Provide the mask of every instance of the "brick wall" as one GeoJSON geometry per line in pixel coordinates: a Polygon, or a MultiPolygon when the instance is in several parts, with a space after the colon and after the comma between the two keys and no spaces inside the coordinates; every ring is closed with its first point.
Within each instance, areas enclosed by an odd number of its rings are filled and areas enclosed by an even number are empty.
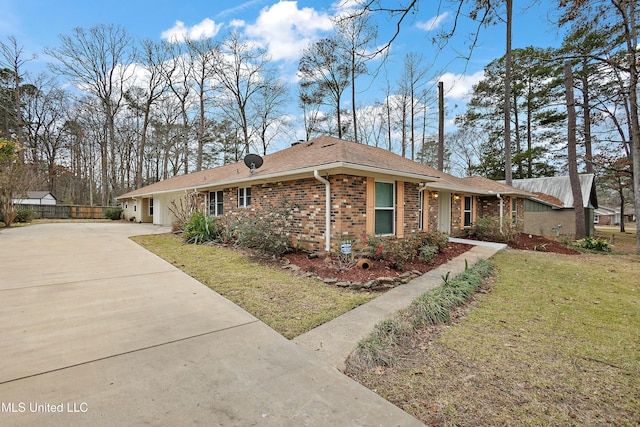
{"type": "MultiPolygon", "coordinates": [[[[438,199],[434,197],[435,192],[428,192],[429,195],[428,200],[428,226],[427,231],[438,231],[438,220],[439,204],[438,199]]],[[[427,192],[425,189],[425,193],[427,192]]]]}
{"type": "MultiPolygon", "coordinates": [[[[293,245],[308,250],[323,249],[325,240],[325,185],[313,178],[307,178],[252,186],[252,202],[250,208],[237,208],[238,187],[224,189],[224,203],[225,215],[236,215],[242,212],[258,215],[262,211],[274,210],[285,200],[294,207],[294,217],[289,233],[293,245]]],[[[341,174],[328,177],[331,187],[331,245],[333,251],[337,251],[341,242],[345,240],[356,240],[362,242],[367,234],[366,216],[367,180],[363,177],[341,174]]],[[[419,232],[419,184],[403,182],[404,200],[395,200],[398,207],[401,202],[404,209],[404,235],[409,236],[419,232]]],[[[476,197],[474,205],[476,218],[487,215],[499,216],[500,201],[495,197],[476,197]]],[[[451,226],[452,234],[459,234],[463,229],[463,194],[457,200],[453,194],[451,201],[451,226]]],[[[439,199],[433,197],[433,193],[425,190],[425,197],[427,213],[427,230],[434,231],[438,229],[438,207],[439,199]]],[[[511,198],[504,196],[503,217],[511,219],[511,198]]],[[[518,221],[524,221],[524,199],[518,199],[518,221]]]]}

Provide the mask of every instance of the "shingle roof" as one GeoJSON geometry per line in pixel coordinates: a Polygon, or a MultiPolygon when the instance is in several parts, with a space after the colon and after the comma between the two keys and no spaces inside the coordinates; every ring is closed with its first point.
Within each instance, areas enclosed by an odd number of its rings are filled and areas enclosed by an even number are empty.
{"type": "Polygon", "coordinates": [[[47,191],[27,191],[22,197],[21,195],[22,198],[35,199],[41,199],[49,195],[55,199],[55,197],[51,192],[47,191]]]}
{"type": "Polygon", "coordinates": [[[119,196],[118,199],[122,199],[172,191],[212,188],[214,186],[224,186],[281,180],[285,178],[291,179],[297,176],[311,176],[314,170],[330,173],[342,171],[358,171],[360,175],[375,174],[388,174],[416,182],[428,182],[428,189],[466,192],[474,194],[491,194],[498,192],[505,194],[529,194],[520,190],[482,178],[471,179],[461,179],[413,161],[383,149],[325,136],[310,141],[297,143],[290,147],[265,156],[263,165],[252,174],[242,162],[226,165],[203,171],[178,176],[152,184],[119,196]]]}

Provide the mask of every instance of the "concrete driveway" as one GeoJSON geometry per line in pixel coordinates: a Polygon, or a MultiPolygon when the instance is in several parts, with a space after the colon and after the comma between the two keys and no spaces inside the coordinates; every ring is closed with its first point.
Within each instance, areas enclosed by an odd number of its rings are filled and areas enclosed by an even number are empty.
{"type": "Polygon", "coordinates": [[[167,232],[167,229],[143,224],[109,223],[38,224],[0,231],[0,425],[219,425],[312,426],[341,425],[417,425],[421,423],[284,338],[246,312],[128,239],[130,235],[167,232]]]}

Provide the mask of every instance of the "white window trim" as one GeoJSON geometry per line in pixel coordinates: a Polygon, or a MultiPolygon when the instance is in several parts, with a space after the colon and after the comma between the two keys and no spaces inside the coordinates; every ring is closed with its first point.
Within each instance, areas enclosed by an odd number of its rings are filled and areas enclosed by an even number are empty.
{"type": "Polygon", "coordinates": [[[223,211],[222,213],[218,212],[218,206],[220,202],[217,197],[218,193],[222,192],[222,196],[223,198],[222,203],[224,207],[224,192],[221,190],[217,190],[215,191],[209,191],[208,196],[208,211],[209,215],[214,216],[222,216],[224,212],[224,208],[223,206],[223,211]],[[214,209],[213,213],[211,210],[211,199],[212,193],[215,200],[216,201],[213,203],[214,209]]]}
{"type": "Polygon", "coordinates": [[[473,224],[473,196],[464,196],[463,201],[463,228],[471,228],[473,224]],[[465,219],[467,211],[469,213],[470,219],[470,225],[466,225],[465,223],[465,219]],[[470,207],[468,211],[466,208],[466,202],[467,198],[470,199],[470,207]]]}
{"type": "Polygon", "coordinates": [[[247,203],[247,199],[249,198],[249,201],[251,196],[247,197],[247,191],[251,192],[251,187],[239,187],[238,190],[238,207],[241,208],[246,208],[251,207],[251,202],[247,203]]]}
{"type": "Polygon", "coordinates": [[[392,202],[392,207],[380,207],[374,206],[374,214],[379,210],[384,210],[388,211],[388,210],[392,211],[392,233],[376,234],[374,235],[381,236],[395,236],[396,232],[396,182],[394,181],[376,180],[375,183],[384,183],[391,184],[393,189],[392,202]]]}

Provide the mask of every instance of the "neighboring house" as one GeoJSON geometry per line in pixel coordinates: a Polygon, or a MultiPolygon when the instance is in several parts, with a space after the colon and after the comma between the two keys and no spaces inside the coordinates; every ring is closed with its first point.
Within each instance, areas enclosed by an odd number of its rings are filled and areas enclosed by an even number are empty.
{"type": "Polygon", "coordinates": [[[117,198],[124,206],[124,218],[170,226],[175,219],[169,208],[190,193],[197,194],[200,209],[213,216],[236,215],[243,212],[255,215],[268,211],[285,200],[296,206],[290,234],[293,244],[305,249],[335,249],[344,239],[362,239],[369,235],[404,237],[423,231],[439,230],[455,235],[472,226],[478,216],[493,215],[511,223],[524,221],[524,198],[533,194],[483,178],[458,178],[382,149],[329,137],[321,137],[310,141],[294,143],[291,147],[265,156],[263,165],[253,172],[242,163],[229,164],[164,180],[122,195],[117,198]]]}
{"type": "MultiPolygon", "coordinates": [[[[564,235],[575,236],[575,211],[570,180],[568,176],[550,177],[512,180],[512,186],[535,194],[535,197],[525,200],[524,229],[525,233],[541,235],[553,235],[557,236],[564,235]]],[[[595,185],[594,174],[583,174],[579,176],[585,214],[585,228],[587,236],[594,236],[594,212],[598,207],[595,185]]]]}
{"type": "MultiPolygon", "coordinates": [[[[599,225],[616,225],[620,224],[621,218],[621,212],[620,207],[614,207],[616,208],[600,205],[594,212],[594,224],[599,225]]],[[[635,221],[635,216],[633,207],[625,206],[624,215],[624,219],[625,223],[635,221]]]]}
{"type": "Polygon", "coordinates": [[[14,198],[13,203],[17,205],[56,205],[57,201],[55,197],[51,192],[47,191],[29,191],[20,197],[14,198]]]}

